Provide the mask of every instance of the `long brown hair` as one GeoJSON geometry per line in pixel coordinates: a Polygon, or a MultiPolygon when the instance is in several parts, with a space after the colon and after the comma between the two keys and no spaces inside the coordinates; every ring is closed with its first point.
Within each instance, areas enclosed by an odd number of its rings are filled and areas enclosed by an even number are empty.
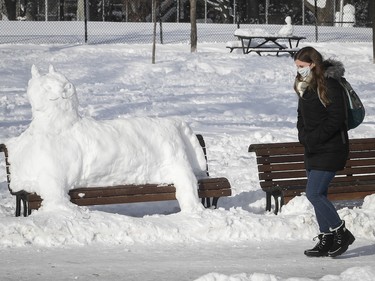
{"type": "MultiPolygon", "coordinates": [[[[327,90],[324,75],[325,70],[323,62],[323,58],[321,54],[317,50],[312,47],[304,47],[299,50],[294,56],[294,61],[299,60],[303,62],[312,63],[315,65],[311,70],[313,74],[312,79],[310,83],[310,87],[318,90],[318,94],[321,101],[327,106],[330,102],[327,94],[327,90]]],[[[301,79],[300,74],[297,74],[297,79],[301,79]]],[[[298,94],[296,87],[295,89],[298,94]]]]}

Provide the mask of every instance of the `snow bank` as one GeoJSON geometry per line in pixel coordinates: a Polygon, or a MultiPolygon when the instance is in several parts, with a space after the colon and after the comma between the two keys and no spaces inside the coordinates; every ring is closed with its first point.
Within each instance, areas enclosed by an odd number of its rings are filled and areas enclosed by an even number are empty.
{"type": "Polygon", "coordinates": [[[375,280],[375,267],[365,266],[367,267],[352,267],[342,272],[339,276],[335,275],[327,275],[319,279],[301,278],[296,277],[290,278],[283,278],[276,276],[272,274],[256,273],[248,274],[244,273],[231,275],[229,276],[222,274],[216,273],[212,273],[202,276],[194,281],[351,281],[356,280],[367,281],[371,281],[375,280]]]}

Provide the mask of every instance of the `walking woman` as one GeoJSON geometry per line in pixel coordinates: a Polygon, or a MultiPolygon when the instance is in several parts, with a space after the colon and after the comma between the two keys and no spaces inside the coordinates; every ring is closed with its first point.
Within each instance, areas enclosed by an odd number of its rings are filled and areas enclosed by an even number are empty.
{"type": "Polygon", "coordinates": [[[333,257],[343,254],[354,241],[354,237],[350,231],[346,229],[345,222],[341,220],[333,204],[328,200],[327,195],[328,186],[338,171],[343,169],[346,163],[349,147],[346,120],[346,106],[342,88],[337,79],[344,75],[345,69],[341,62],[333,60],[324,60],[321,54],[312,47],[304,47],[295,54],[294,61],[297,67],[297,74],[294,85],[295,90],[299,97],[297,126],[299,142],[305,147],[305,166],[307,174],[306,196],[313,206],[320,231],[318,237],[319,241],[315,247],[304,251],[306,256],[314,257],[329,256],[333,257]]]}

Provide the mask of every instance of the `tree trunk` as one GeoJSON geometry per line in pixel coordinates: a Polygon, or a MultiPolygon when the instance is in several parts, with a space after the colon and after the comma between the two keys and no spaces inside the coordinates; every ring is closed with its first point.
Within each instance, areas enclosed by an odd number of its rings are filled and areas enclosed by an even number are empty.
{"type": "Polygon", "coordinates": [[[7,19],[8,17],[8,15],[6,7],[5,2],[4,0],[0,0],[0,20],[4,20],[7,19]],[[4,19],[3,18],[4,15],[4,19]]]}
{"type": "Polygon", "coordinates": [[[248,22],[251,23],[259,23],[259,1],[257,0],[249,0],[247,4],[247,12],[248,22]]]}
{"type": "Polygon", "coordinates": [[[196,13],[196,1],[198,0],[190,0],[190,15],[191,29],[191,33],[190,37],[191,41],[191,52],[196,52],[197,50],[197,32],[196,13]]]}
{"type": "Polygon", "coordinates": [[[84,1],[87,1],[85,0],[78,0],[77,3],[77,17],[76,15],[77,21],[83,21],[85,18],[85,6],[84,1]]]}
{"type": "MultiPolygon", "coordinates": [[[[317,25],[334,25],[334,16],[333,5],[333,1],[326,1],[326,7],[322,8],[317,7],[317,25]]],[[[304,1],[306,7],[315,15],[315,5],[310,4],[307,0],[304,1]]]]}

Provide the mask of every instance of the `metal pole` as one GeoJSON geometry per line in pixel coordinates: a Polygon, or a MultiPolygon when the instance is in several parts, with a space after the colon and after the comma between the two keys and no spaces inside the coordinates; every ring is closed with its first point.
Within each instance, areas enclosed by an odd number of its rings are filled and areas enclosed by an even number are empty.
{"type": "Polygon", "coordinates": [[[126,0],[125,5],[125,21],[128,22],[128,0],[126,0]]]}
{"type": "Polygon", "coordinates": [[[302,0],[302,25],[305,25],[305,9],[304,0],[302,0]]]}
{"type": "Polygon", "coordinates": [[[372,16],[373,30],[373,62],[375,65],[375,4],[373,1],[372,4],[372,14],[373,18],[372,16]]]}
{"type": "Polygon", "coordinates": [[[178,23],[179,22],[180,14],[180,0],[177,0],[177,17],[176,22],[178,23]]]}
{"type": "Polygon", "coordinates": [[[315,6],[315,32],[316,42],[318,42],[318,17],[317,4],[317,0],[315,0],[315,4],[314,2],[315,6]]]}
{"type": "Polygon", "coordinates": [[[158,10],[159,23],[160,31],[160,43],[163,44],[163,38],[162,23],[161,5],[161,4],[160,0],[158,2],[157,0],[158,10]]]}
{"type": "Polygon", "coordinates": [[[157,26],[156,19],[156,0],[153,0],[152,3],[152,11],[153,29],[153,37],[152,54],[152,64],[155,64],[156,45],[156,24],[157,26]]]}
{"type": "Polygon", "coordinates": [[[205,23],[207,23],[207,0],[205,0],[205,23]]]}
{"type": "Polygon", "coordinates": [[[265,9],[265,14],[266,24],[268,24],[268,16],[269,4],[269,0],[266,0],[265,7],[266,11],[265,9]]]}
{"type": "Polygon", "coordinates": [[[45,0],[45,21],[48,21],[48,0],[45,0]]]}
{"type": "Polygon", "coordinates": [[[88,36],[87,33],[87,14],[88,16],[87,9],[87,0],[84,0],[84,21],[85,37],[85,43],[87,43],[88,36]]]}
{"type": "Polygon", "coordinates": [[[152,3],[152,12],[153,10],[152,15],[152,22],[155,23],[156,21],[156,1],[153,0],[152,3]]]}
{"type": "Polygon", "coordinates": [[[105,19],[105,10],[104,12],[105,8],[105,2],[106,1],[102,0],[102,20],[104,23],[105,19]]]}

